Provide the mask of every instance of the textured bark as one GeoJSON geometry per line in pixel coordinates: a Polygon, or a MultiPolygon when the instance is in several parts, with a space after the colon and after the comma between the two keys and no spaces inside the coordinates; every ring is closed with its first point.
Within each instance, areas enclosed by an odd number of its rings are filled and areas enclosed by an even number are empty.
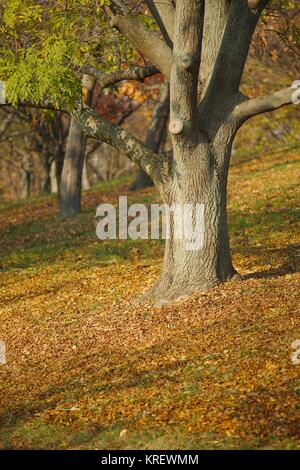
{"type": "MultiPolygon", "coordinates": [[[[61,219],[67,219],[81,212],[81,197],[82,175],[86,144],[86,137],[80,125],[75,119],[71,119],[69,132],[59,189],[59,215],[61,219]]],[[[94,79],[84,74],[82,82],[84,95],[84,100],[87,104],[91,102],[95,81],[94,79]]]]}
{"type": "Polygon", "coordinates": [[[130,41],[144,57],[148,57],[152,64],[158,68],[166,77],[169,77],[172,64],[172,54],[171,50],[165,42],[159,38],[156,34],[149,31],[136,16],[134,16],[126,5],[121,0],[111,0],[110,4],[111,12],[111,24],[123,34],[127,36],[130,41]]]}
{"type": "Polygon", "coordinates": [[[175,153],[169,179],[161,190],[161,195],[164,202],[170,206],[177,204],[204,204],[204,243],[201,249],[193,251],[188,249],[186,240],[175,240],[174,235],[174,220],[171,212],[170,223],[170,238],[166,241],[166,245],[162,275],[158,283],[139,300],[152,300],[158,305],[180,299],[193,293],[208,289],[220,283],[239,277],[232,264],[227,225],[227,185],[228,169],[234,132],[233,126],[228,126],[227,130],[222,132],[222,143],[218,140],[215,145],[209,145],[203,141],[194,147],[187,147],[185,143],[178,143],[174,149],[175,153]]]}
{"type": "Polygon", "coordinates": [[[226,24],[230,4],[230,0],[205,0],[205,10],[204,25],[201,63],[199,81],[199,94],[204,94],[207,88],[218,55],[226,24]]]}
{"type": "Polygon", "coordinates": [[[92,66],[87,65],[82,67],[82,72],[95,78],[97,77],[98,85],[102,88],[115,84],[124,80],[137,80],[143,82],[146,78],[154,75],[160,72],[155,66],[134,67],[129,69],[123,70],[118,70],[109,74],[106,74],[92,66]]]}

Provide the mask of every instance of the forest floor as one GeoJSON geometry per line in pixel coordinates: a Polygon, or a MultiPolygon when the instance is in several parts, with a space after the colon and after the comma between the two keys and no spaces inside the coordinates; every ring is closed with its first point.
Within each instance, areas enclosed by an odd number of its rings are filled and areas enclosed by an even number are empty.
{"type": "Polygon", "coordinates": [[[99,241],[95,233],[95,208],[102,202],[118,203],[119,194],[128,195],[130,201],[149,203],[159,200],[154,189],[134,193],[129,191],[129,178],[103,184],[83,194],[83,213],[72,220],[62,222],[57,219],[57,202],[54,196],[37,198],[20,203],[0,206],[0,339],[6,343],[6,364],[0,365],[0,448],[12,449],[299,449],[299,366],[292,363],[292,343],[300,337],[299,302],[299,213],[299,154],[294,151],[256,157],[233,157],[229,184],[229,210],[231,242],[235,266],[245,276],[244,280],[223,285],[174,305],[157,308],[148,305],[136,307],[132,302],[137,295],[156,281],[162,264],[163,243],[155,241],[99,241]]]}

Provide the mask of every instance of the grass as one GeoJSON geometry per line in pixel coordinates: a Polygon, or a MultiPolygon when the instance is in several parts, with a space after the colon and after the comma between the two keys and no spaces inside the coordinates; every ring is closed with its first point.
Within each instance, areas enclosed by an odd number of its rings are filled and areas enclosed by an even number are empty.
{"type": "Polygon", "coordinates": [[[83,213],[71,221],[58,221],[56,199],[52,196],[0,206],[0,339],[6,342],[7,364],[0,366],[0,447],[7,449],[249,449],[299,449],[299,429],[296,417],[299,410],[299,367],[291,363],[291,343],[300,337],[298,308],[299,302],[299,210],[297,202],[299,195],[299,156],[296,149],[288,152],[252,157],[243,154],[233,158],[229,184],[229,214],[231,242],[235,266],[246,276],[244,281],[224,285],[175,305],[156,309],[148,305],[137,308],[132,302],[139,292],[153,284],[159,275],[164,245],[156,241],[99,241],[95,234],[95,209],[102,201],[117,204],[119,194],[127,194],[130,202],[159,202],[154,188],[135,193],[129,192],[129,178],[102,184],[83,194],[83,213]]]}

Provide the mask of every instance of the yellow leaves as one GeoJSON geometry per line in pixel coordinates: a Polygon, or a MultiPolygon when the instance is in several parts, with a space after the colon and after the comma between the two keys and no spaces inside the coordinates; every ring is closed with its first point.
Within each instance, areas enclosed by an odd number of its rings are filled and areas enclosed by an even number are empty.
{"type": "Polygon", "coordinates": [[[271,55],[271,59],[275,62],[279,61],[278,60],[278,52],[275,48],[273,51],[272,49],[271,55]]]}
{"type": "Polygon", "coordinates": [[[277,365],[272,362],[268,361],[265,366],[266,369],[269,370],[273,370],[277,368],[277,365]]]}
{"type": "Polygon", "coordinates": [[[122,95],[126,95],[138,103],[142,103],[147,100],[147,96],[140,85],[137,82],[133,81],[126,81],[119,86],[119,94],[122,95]]]}

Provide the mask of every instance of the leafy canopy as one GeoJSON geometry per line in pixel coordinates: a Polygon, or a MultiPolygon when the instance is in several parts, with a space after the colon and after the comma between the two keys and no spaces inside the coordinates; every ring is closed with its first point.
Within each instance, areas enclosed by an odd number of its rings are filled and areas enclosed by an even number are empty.
{"type": "Polygon", "coordinates": [[[78,72],[83,65],[87,63],[97,66],[102,71],[112,71],[131,56],[131,50],[122,37],[113,32],[106,20],[105,7],[110,0],[2,0],[0,7],[0,80],[6,81],[6,94],[9,101],[16,105],[19,101],[23,102],[27,100],[37,103],[43,99],[47,99],[55,105],[62,104],[71,105],[75,97],[81,94],[80,76],[78,72]]]}

